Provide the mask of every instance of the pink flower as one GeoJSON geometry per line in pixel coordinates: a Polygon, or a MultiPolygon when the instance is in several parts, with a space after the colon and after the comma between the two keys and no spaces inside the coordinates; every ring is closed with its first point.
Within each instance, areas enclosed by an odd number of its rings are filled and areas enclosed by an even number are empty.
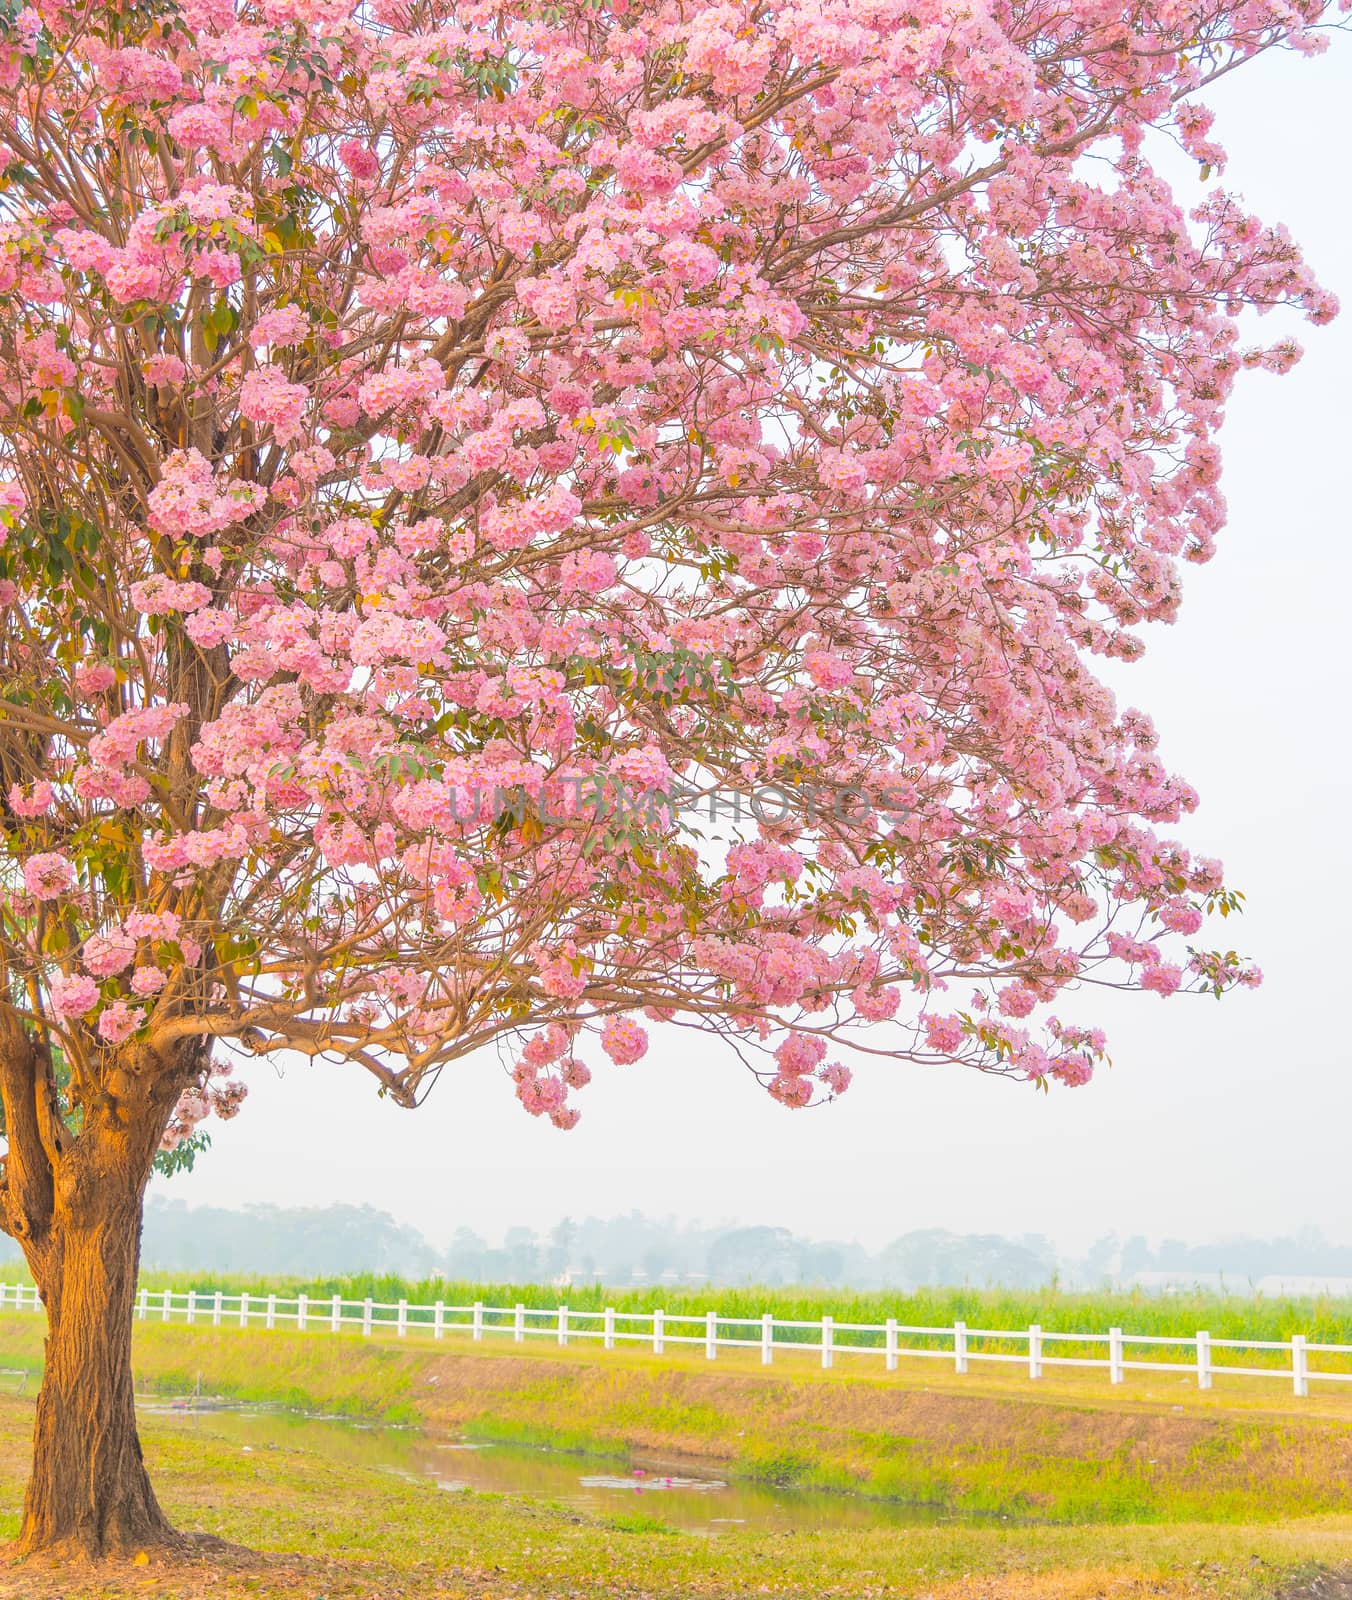
{"type": "Polygon", "coordinates": [[[239,407],[244,416],[262,425],[271,426],[278,441],[285,445],[300,436],[304,408],[309,399],[309,392],[303,385],[291,383],[279,367],[267,365],[250,372],[244,379],[239,396],[239,407]]]}
{"type": "Polygon", "coordinates": [[[129,251],[121,250],[116,252],[104,271],[104,277],[109,293],[116,302],[123,305],[154,298],[161,284],[162,270],[156,263],[139,260],[129,251]]]}
{"type": "Polygon", "coordinates": [[[142,371],[147,383],[158,386],[176,386],[182,383],[187,371],[185,364],[179,357],[172,355],[158,355],[145,361],[142,366],[142,371]]]}
{"type": "Polygon", "coordinates": [[[983,467],[987,477],[998,482],[1015,482],[1021,480],[1026,474],[1032,461],[1033,453],[1031,446],[1023,443],[1000,442],[985,456],[983,467]]]}
{"type": "Polygon", "coordinates": [[[179,611],[189,613],[208,605],[212,598],[211,590],[197,581],[176,581],[162,574],[129,585],[128,594],[134,606],[145,615],[159,615],[179,611]]]}
{"type": "Polygon", "coordinates": [[[646,1030],[631,1018],[616,1017],[608,1020],[602,1029],[601,1043],[604,1050],[613,1062],[623,1065],[635,1063],[646,1054],[649,1040],[646,1030]]]}
{"type": "Polygon", "coordinates": [[[348,139],[341,142],[338,147],[339,158],[343,164],[354,177],[365,180],[376,177],[380,170],[379,160],[374,152],[354,139],[348,139]]]}
{"type": "Polygon", "coordinates": [[[1174,932],[1187,936],[1195,933],[1202,927],[1203,917],[1201,911],[1183,901],[1171,901],[1164,906],[1160,913],[1160,921],[1167,928],[1174,932]]]}
{"type": "Polygon", "coordinates": [[[1140,980],[1142,988],[1157,993],[1162,997],[1168,997],[1179,989],[1183,972],[1180,967],[1168,964],[1149,965],[1143,970],[1140,980]]]}
{"type": "Polygon", "coordinates": [[[769,1094],[782,1104],[790,1108],[800,1108],[806,1106],[811,1100],[813,1091],[811,1078],[803,1076],[790,1076],[780,1075],[771,1080],[768,1089],[769,1094]]]}
{"type": "Polygon", "coordinates": [[[825,449],[820,453],[817,463],[817,476],[823,486],[851,495],[857,495],[863,490],[867,482],[867,472],[864,464],[857,455],[837,449],[825,449]]]}
{"type": "Polygon", "coordinates": [[[194,1085],[184,1090],[176,1104],[174,1114],[177,1119],[191,1126],[202,1120],[209,1114],[211,1107],[206,1091],[200,1086],[194,1085]]]}
{"type": "Polygon", "coordinates": [[[833,1095],[838,1096],[846,1092],[852,1081],[852,1071],[842,1064],[833,1062],[827,1064],[819,1071],[818,1076],[828,1087],[833,1095]]]}
{"type": "Polygon", "coordinates": [[[719,260],[714,251],[707,246],[684,238],[676,238],[669,241],[660,251],[661,258],[676,279],[691,288],[700,288],[712,283],[718,274],[719,260]]]}
{"type": "Polygon", "coordinates": [[[137,943],[122,930],[115,929],[105,934],[93,934],[86,940],[81,953],[81,961],[86,970],[97,978],[107,977],[123,970],[134,961],[137,943]]]}
{"type": "Polygon", "coordinates": [[[556,329],[570,326],[577,319],[577,298],[572,286],[564,278],[535,277],[522,280],[517,284],[516,295],[521,304],[538,319],[545,328],[556,329]]]}
{"type": "Polygon", "coordinates": [[[229,1120],[236,1116],[248,1094],[248,1086],[241,1081],[231,1080],[219,1085],[213,1085],[210,1092],[212,1108],[221,1120],[229,1120]]]}
{"type": "Polygon", "coordinates": [[[50,852],[35,854],[24,863],[23,874],[25,886],[31,896],[39,900],[49,900],[58,898],[75,886],[76,872],[73,864],[63,855],[50,852]]]}
{"type": "Polygon", "coordinates": [[[1025,986],[1016,984],[1002,990],[998,998],[998,1009],[1002,1015],[1017,1018],[1027,1017],[1037,1005],[1036,993],[1025,986]]]}
{"type": "Polygon", "coordinates": [[[104,1008],[98,1019],[97,1030],[100,1037],[112,1044],[120,1043],[135,1033],[145,1019],[144,1008],[130,1006],[124,1000],[116,1000],[104,1008]]]}
{"type": "Polygon", "coordinates": [[[293,345],[308,337],[310,330],[309,318],[298,306],[288,305],[265,313],[256,320],[249,332],[250,343],[255,347],[269,344],[284,345],[293,345]]]}
{"type": "Polygon", "coordinates": [[[1084,1085],[1092,1079],[1094,1070],[1093,1063],[1089,1057],[1081,1053],[1074,1053],[1058,1057],[1051,1065],[1051,1074],[1068,1087],[1076,1087],[1084,1085]]]}
{"type": "Polygon", "coordinates": [[[615,583],[618,571],[614,558],[604,551],[584,550],[569,553],[562,561],[561,586],[564,593],[578,592],[593,595],[601,593],[615,583]]]}
{"type": "Polygon", "coordinates": [[[945,1054],[952,1054],[961,1047],[964,1037],[963,1023],[958,1016],[935,1016],[929,1015],[923,1019],[928,1045],[931,1050],[945,1054]]]}
{"type": "Polygon", "coordinates": [[[236,619],[229,612],[202,606],[187,614],[183,624],[185,632],[192,641],[202,649],[211,649],[234,636],[238,625],[236,619]]]}
{"type": "Polygon", "coordinates": [[[100,990],[93,979],[82,974],[71,975],[56,973],[49,979],[48,988],[53,1009],[61,1016],[69,1018],[86,1015],[97,1004],[100,990]]]}
{"type": "Polygon", "coordinates": [[[568,1033],[560,1024],[551,1023],[530,1039],[524,1048],[523,1059],[532,1066],[548,1065],[558,1060],[567,1052],[569,1040],[568,1033]]]}
{"type": "Polygon", "coordinates": [[[113,666],[100,662],[88,662],[76,668],[75,676],[76,686],[87,696],[101,693],[112,687],[117,681],[117,675],[113,666]]]}
{"type": "Polygon", "coordinates": [[[18,783],[11,785],[8,798],[10,809],[17,817],[34,818],[48,814],[54,803],[54,793],[50,782],[36,782],[27,793],[18,783]]]}
{"type": "Polygon", "coordinates": [[[830,689],[843,687],[854,681],[855,669],[850,662],[831,652],[819,649],[807,651],[803,657],[804,668],[812,679],[819,687],[830,689]]]}
{"type": "Polygon", "coordinates": [[[798,1076],[814,1072],[823,1059],[827,1050],[827,1042],[823,1039],[805,1034],[792,1034],[775,1049],[780,1074],[786,1076],[798,1076]]]}
{"type": "Polygon", "coordinates": [[[569,1058],[563,1065],[561,1070],[563,1079],[568,1087],[576,1089],[584,1087],[590,1083],[592,1076],[591,1072],[584,1062],[576,1058],[569,1058]]]}
{"type": "Polygon", "coordinates": [[[851,997],[858,1015],[871,1022],[885,1021],[894,1016],[899,1008],[901,993],[896,985],[886,985],[879,988],[861,987],[854,990],[851,997]]]}
{"type": "Polygon", "coordinates": [[[216,480],[211,465],[196,449],[173,452],[162,465],[160,481],[148,496],[151,527],[175,538],[209,536],[245,519],[266,501],[266,492],[261,486],[232,479],[216,480]]]}
{"type": "Polygon", "coordinates": [[[173,912],[154,913],[134,911],[127,914],[124,921],[124,929],[132,938],[173,940],[178,937],[182,920],[173,912]]]}

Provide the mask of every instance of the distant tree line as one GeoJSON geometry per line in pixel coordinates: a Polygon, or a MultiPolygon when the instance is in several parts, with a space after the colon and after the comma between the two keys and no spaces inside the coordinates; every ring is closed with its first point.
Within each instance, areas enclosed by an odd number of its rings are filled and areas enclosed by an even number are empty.
{"type": "Polygon", "coordinates": [[[780,1227],[693,1222],[632,1212],[615,1218],[562,1218],[545,1232],[514,1226],[495,1244],[466,1226],[455,1230],[448,1247],[439,1250],[418,1229],[366,1204],[303,1208],[257,1204],[234,1210],[153,1196],[146,1210],[143,1264],[154,1269],[310,1276],[368,1271],[476,1282],[746,1285],[913,1289],[928,1286],[1036,1288],[1052,1282],[1091,1287],[1162,1273],[1201,1281],[1223,1273],[1239,1288],[1270,1274],[1352,1276],[1352,1248],[1330,1244],[1315,1229],[1271,1240],[1237,1238],[1209,1245],[1170,1240],[1153,1247],[1142,1237],[1104,1236],[1081,1257],[1060,1256],[1044,1235],[1012,1237],[928,1229],[905,1232],[877,1251],[855,1242],[812,1240],[780,1227]]]}

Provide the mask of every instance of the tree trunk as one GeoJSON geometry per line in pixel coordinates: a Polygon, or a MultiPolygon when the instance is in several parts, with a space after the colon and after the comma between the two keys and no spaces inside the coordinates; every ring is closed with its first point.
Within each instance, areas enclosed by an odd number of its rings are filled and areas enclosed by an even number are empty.
{"type": "Polygon", "coordinates": [[[36,1407],[32,1474],[25,1498],[18,1550],[99,1557],[181,1542],[162,1513],[146,1475],[136,1426],[131,1341],[144,1193],[156,1150],[179,1092],[205,1067],[202,1045],[168,1057],[142,1043],[128,1043],[105,1065],[103,1093],[85,1108],[81,1128],[75,1133],[62,1118],[48,1054],[20,1028],[16,1014],[0,1005],[0,1079],[7,1144],[0,1198],[0,1222],[21,1244],[48,1313],[45,1368],[36,1407]]]}
{"type": "Polygon", "coordinates": [[[60,1278],[43,1286],[49,1324],[44,1374],[36,1406],[32,1472],[25,1498],[19,1546],[22,1551],[56,1551],[89,1555],[128,1554],[149,1546],[173,1542],[175,1535],[158,1504],[144,1466],[136,1424],[131,1353],[132,1317],[140,1243],[142,1183],[133,1179],[115,1194],[102,1187],[92,1216],[60,1226],[60,1278]]]}

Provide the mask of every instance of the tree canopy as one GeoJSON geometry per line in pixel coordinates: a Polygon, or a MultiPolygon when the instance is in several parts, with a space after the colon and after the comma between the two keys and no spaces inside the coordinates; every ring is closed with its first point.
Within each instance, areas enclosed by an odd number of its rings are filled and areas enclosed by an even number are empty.
{"type": "Polygon", "coordinates": [[[1168,836],[1197,797],[1161,764],[1149,716],[1117,705],[1092,662],[1139,655],[1144,624],[1175,619],[1182,562],[1208,560],[1223,519],[1215,429],[1240,369],[1289,367],[1297,346],[1241,347],[1238,315],[1285,304],[1322,323],[1334,311],[1284,230],[1259,222],[1220,184],[1205,87],[1260,50],[1322,47],[1319,0],[1215,0],[1185,7],[1115,0],[891,0],[458,2],[10,0],[0,11],[0,753],[3,994],[70,1063],[72,1108],[114,1099],[126,1049],[199,1047],[164,1137],[170,1147],[243,1094],[202,1042],[354,1060],[411,1105],[449,1062],[498,1044],[526,1109],[571,1126],[593,1036],[615,1063],[641,1057],[651,1020],[721,1032],[789,1107],[847,1087],[833,1044],[1078,1085],[1103,1056],[1104,1036],[1046,1010],[1073,983],[1222,991],[1258,978],[1237,953],[1196,942],[1205,914],[1235,908],[1220,867],[1168,836]],[[1152,129],[1172,135],[1211,182],[1189,215],[1151,163],[1152,129]]]}

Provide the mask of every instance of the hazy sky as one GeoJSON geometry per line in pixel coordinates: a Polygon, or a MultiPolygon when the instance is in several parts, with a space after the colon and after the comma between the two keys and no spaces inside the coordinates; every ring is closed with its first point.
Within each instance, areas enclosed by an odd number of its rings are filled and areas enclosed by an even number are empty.
{"type": "Polygon", "coordinates": [[[660,1035],[643,1064],[616,1069],[593,1048],[594,1083],[579,1099],[583,1121],[567,1135],[523,1113],[493,1055],[448,1070],[426,1106],[413,1114],[375,1100],[374,1084],[359,1068],[249,1063],[250,1100],[235,1123],[210,1122],[215,1146],[194,1175],[157,1187],[188,1202],[374,1203],[444,1241],[461,1224],[493,1236],[515,1223],[546,1230],[561,1215],[649,1212],[782,1224],[813,1236],[855,1237],[875,1246],[910,1228],[1046,1233],[1070,1249],[1106,1231],[1204,1239],[1235,1232],[1272,1234],[1315,1223],[1337,1242],[1352,1242],[1348,1178],[1352,1055],[1343,999],[1352,991],[1341,911],[1350,883],[1347,643],[1352,636],[1349,477],[1352,472],[1352,217],[1340,165],[1352,92],[1352,40],[1340,38],[1321,60],[1273,55],[1230,76],[1211,96],[1231,160],[1226,179],[1266,221],[1285,221],[1347,311],[1331,328],[1302,330],[1307,356],[1291,375],[1242,377],[1222,437],[1230,524],[1211,566],[1188,570],[1181,623],[1151,632],[1146,660],[1119,676],[1121,698],[1154,714],[1164,755],[1203,795],[1187,838],[1226,862],[1230,881],[1249,897],[1232,939],[1265,968],[1264,987],[1225,1000],[1086,994],[1073,1009],[1108,1026],[1114,1067],[1084,1089],[1044,1094],[962,1071],[863,1062],[848,1096],[820,1111],[791,1113],[776,1105],[716,1043],[660,1035]]]}

